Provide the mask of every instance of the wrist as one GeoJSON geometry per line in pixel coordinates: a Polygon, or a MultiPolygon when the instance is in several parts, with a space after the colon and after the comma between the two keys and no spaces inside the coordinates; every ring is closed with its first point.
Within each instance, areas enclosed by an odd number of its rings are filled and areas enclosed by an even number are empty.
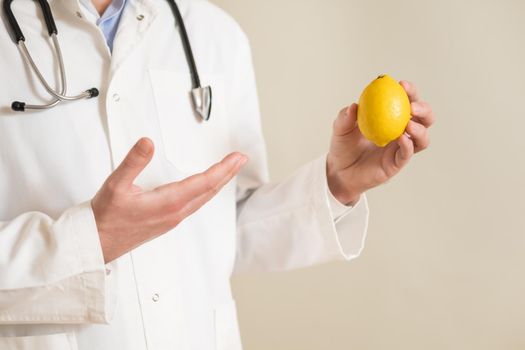
{"type": "Polygon", "coordinates": [[[327,181],[329,190],[334,197],[341,203],[347,206],[352,206],[356,204],[359,200],[363,192],[349,184],[352,182],[345,173],[349,171],[344,171],[335,170],[331,164],[329,156],[327,162],[327,167],[326,171],[327,175],[327,181]]]}
{"type": "Polygon", "coordinates": [[[346,206],[354,206],[359,200],[361,196],[362,192],[351,192],[345,189],[341,186],[337,185],[337,180],[329,178],[328,183],[329,190],[335,199],[346,206]]]}

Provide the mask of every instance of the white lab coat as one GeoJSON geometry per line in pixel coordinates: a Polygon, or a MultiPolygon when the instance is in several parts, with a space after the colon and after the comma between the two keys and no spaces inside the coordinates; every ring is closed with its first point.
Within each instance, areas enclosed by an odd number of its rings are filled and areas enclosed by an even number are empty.
{"type": "MultiPolygon", "coordinates": [[[[54,13],[68,75],[68,91],[72,94],[97,86],[100,90],[99,98],[64,104],[45,112],[12,113],[8,107],[14,99],[36,104],[49,98],[23,62],[7,31],[0,27],[0,267],[0,349],[47,350],[164,350],[168,349],[237,350],[241,348],[235,309],[229,281],[233,272],[285,270],[338,259],[352,259],[361,253],[369,214],[365,198],[335,221],[327,192],[324,156],[306,165],[285,181],[268,185],[264,142],[261,133],[257,98],[248,42],[236,23],[214,5],[202,0],[179,1],[203,83],[213,86],[213,111],[209,123],[198,123],[189,101],[190,77],[174,19],[166,1],[130,0],[121,20],[112,57],[92,15],[75,0],[53,0],[49,2],[54,13]],[[201,171],[230,151],[239,150],[251,158],[239,176],[199,211],[171,231],[105,266],[89,201],[132,146],[142,136],[150,137],[157,147],[154,159],[136,182],[146,190],[201,171]]],[[[31,1],[14,1],[13,7],[35,60],[47,78],[56,84],[58,76],[56,63],[39,8],[31,1]]]]}

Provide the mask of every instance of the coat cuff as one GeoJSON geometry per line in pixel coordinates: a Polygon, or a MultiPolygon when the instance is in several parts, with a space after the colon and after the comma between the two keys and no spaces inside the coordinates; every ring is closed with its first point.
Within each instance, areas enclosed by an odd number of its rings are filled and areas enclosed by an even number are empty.
{"type": "Polygon", "coordinates": [[[354,206],[348,206],[342,203],[336,198],[335,197],[327,187],[327,192],[329,204],[332,215],[334,222],[336,222],[342,217],[349,213],[353,207],[354,206]]]}
{"type": "Polygon", "coordinates": [[[355,205],[351,206],[345,206],[337,201],[330,192],[326,172],[326,155],[318,160],[319,179],[318,190],[316,197],[318,221],[322,231],[327,233],[327,239],[333,242],[329,245],[336,256],[343,260],[351,260],[357,258],[361,253],[364,247],[368,226],[369,214],[369,210],[366,196],[363,194],[355,205]]]}
{"type": "Polygon", "coordinates": [[[82,280],[85,290],[86,315],[88,320],[95,323],[108,323],[112,317],[116,303],[116,277],[115,264],[111,263],[106,265],[104,262],[103,253],[93,211],[90,202],[88,201],[70,209],[67,213],[71,221],[71,225],[77,244],[77,248],[83,272],[80,276],[82,280]]]}

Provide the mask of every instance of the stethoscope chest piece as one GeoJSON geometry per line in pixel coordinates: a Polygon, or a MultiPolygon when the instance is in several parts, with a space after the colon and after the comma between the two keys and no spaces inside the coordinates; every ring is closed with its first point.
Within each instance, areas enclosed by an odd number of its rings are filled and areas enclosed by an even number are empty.
{"type": "Polygon", "coordinates": [[[200,117],[204,121],[208,121],[210,117],[211,113],[212,101],[212,91],[210,85],[205,87],[198,87],[191,90],[192,101],[195,110],[200,117]]]}

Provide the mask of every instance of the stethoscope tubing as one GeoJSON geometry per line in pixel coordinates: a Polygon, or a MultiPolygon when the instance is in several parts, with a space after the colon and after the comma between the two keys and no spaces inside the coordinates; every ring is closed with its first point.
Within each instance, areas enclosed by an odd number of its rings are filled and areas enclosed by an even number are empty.
{"type": "Polygon", "coordinates": [[[179,25],[179,31],[185,54],[188,65],[189,66],[192,80],[192,88],[195,89],[201,88],[201,84],[193,53],[186,29],[179,9],[174,0],[167,0],[173,13],[176,21],[179,25]]]}
{"type": "MultiPolygon", "coordinates": [[[[21,29],[11,8],[13,0],[3,0],[3,6],[5,14],[15,42],[24,59],[45,89],[53,98],[48,104],[32,105],[17,101],[13,102],[11,106],[12,110],[21,112],[27,109],[41,110],[51,108],[63,101],[73,101],[92,98],[99,95],[98,89],[94,88],[89,89],[77,95],[71,96],[66,95],[67,89],[67,83],[66,72],[61,49],[57,38],[58,32],[52,13],[51,9],[47,0],[36,0],[41,8],[49,34],[52,40],[55,54],[59,62],[61,86],[60,91],[52,88],[38,68],[25,44],[25,37],[21,29]]],[[[195,112],[201,116],[202,120],[207,121],[210,117],[212,101],[212,91],[210,86],[201,87],[200,79],[192,50],[182,16],[175,0],[167,0],[175,19],[175,23],[178,28],[190,73],[192,83],[191,96],[193,103],[195,112]]]]}
{"type": "Polygon", "coordinates": [[[67,89],[67,84],[66,73],[63,61],[63,59],[58,40],[55,33],[51,35],[54,44],[55,52],[59,62],[59,67],[61,79],[62,91],[61,93],[57,92],[52,88],[50,86],[45,79],[35,63],[25,45],[24,41],[19,41],[18,46],[24,58],[29,64],[33,71],[37,76],[40,81],[45,88],[47,92],[57,99],[61,101],[70,101],[77,100],[89,97],[89,92],[84,92],[75,96],[66,96],[65,93],[67,89]]]}
{"type": "MultiPolygon", "coordinates": [[[[15,42],[25,41],[25,38],[21,29],[12,11],[11,6],[13,0],[4,0],[3,3],[4,12],[7,18],[10,27],[14,36],[15,42]]],[[[53,33],[57,35],[58,31],[49,4],[46,0],[35,0],[38,2],[43,13],[45,21],[48,31],[50,37],[53,33]]]]}
{"type": "Polygon", "coordinates": [[[57,38],[58,32],[49,4],[46,0],[37,0],[42,10],[49,35],[52,40],[55,53],[59,63],[59,68],[61,80],[61,87],[60,92],[51,87],[37,66],[25,44],[25,37],[12,11],[11,6],[13,0],[4,0],[3,7],[10,27],[18,48],[21,53],[24,60],[30,67],[46,90],[54,99],[47,104],[37,105],[33,105],[18,101],[13,102],[12,109],[16,111],[23,111],[27,109],[35,109],[39,110],[52,108],[62,101],[74,101],[98,96],[98,90],[94,88],[85,91],[77,95],[71,96],[66,96],[67,88],[67,81],[65,67],[62,53],[59,42],[57,38]]]}

